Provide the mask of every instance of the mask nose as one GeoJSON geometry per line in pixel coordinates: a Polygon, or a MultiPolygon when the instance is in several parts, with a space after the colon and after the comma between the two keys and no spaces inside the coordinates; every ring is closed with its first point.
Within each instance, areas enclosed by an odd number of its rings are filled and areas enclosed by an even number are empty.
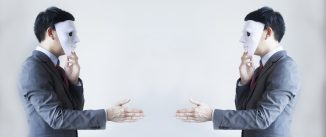
{"type": "Polygon", "coordinates": [[[245,43],[245,39],[244,36],[241,36],[241,37],[239,41],[241,43],[245,43]]]}
{"type": "Polygon", "coordinates": [[[80,40],[78,36],[76,35],[75,39],[74,40],[74,44],[78,44],[76,43],[80,42],[80,40]]]}

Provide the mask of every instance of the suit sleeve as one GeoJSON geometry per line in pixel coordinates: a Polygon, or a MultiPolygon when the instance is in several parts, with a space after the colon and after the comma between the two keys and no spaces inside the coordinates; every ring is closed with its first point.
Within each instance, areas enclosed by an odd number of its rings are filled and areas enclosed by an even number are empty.
{"type": "Polygon", "coordinates": [[[238,79],[236,85],[237,83],[236,88],[235,104],[236,110],[243,110],[244,108],[243,104],[244,104],[247,98],[250,88],[249,84],[239,86],[240,79],[238,79]]]}
{"type": "Polygon", "coordinates": [[[258,103],[256,109],[246,110],[221,110],[217,109],[214,111],[213,120],[214,129],[263,129],[268,128],[283,111],[286,106],[293,100],[299,89],[297,69],[293,61],[286,61],[288,62],[283,62],[278,65],[274,70],[269,77],[267,81],[267,85],[266,90],[262,98],[258,103]]]}
{"type": "Polygon", "coordinates": [[[49,74],[43,68],[40,63],[31,62],[29,63],[27,62],[23,68],[23,71],[20,78],[21,86],[23,93],[25,99],[30,102],[33,106],[35,110],[49,126],[55,129],[105,129],[106,123],[106,114],[104,110],[79,110],[65,109],[62,104],[62,102],[58,99],[56,94],[53,88],[53,81],[51,81],[49,74]]]}
{"type": "Polygon", "coordinates": [[[71,84],[70,86],[70,90],[74,99],[77,103],[77,109],[79,110],[83,110],[85,99],[84,101],[83,87],[83,83],[81,79],[79,77],[78,81],[80,82],[80,85],[76,86],[78,85],[75,85],[71,84]]]}

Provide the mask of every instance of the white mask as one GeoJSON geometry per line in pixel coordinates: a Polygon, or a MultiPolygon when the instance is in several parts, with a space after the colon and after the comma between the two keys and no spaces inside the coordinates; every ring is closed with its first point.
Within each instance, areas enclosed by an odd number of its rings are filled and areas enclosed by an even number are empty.
{"type": "Polygon", "coordinates": [[[66,55],[71,55],[71,53],[76,47],[76,43],[80,42],[79,41],[79,39],[77,35],[75,25],[74,27],[74,22],[70,20],[65,20],[67,21],[60,22],[55,24],[55,28],[58,35],[59,40],[62,47],[66,55]]]}
{"type": "Polygon", "coordinates": [[[249,21],[246,21],[244,26],[243,33],[242,38],[241,36],[240,42],[243,43],[243,47],[245,51],[245,52],[249,52],[247,53],[252,56],[255,52],[258,46],[260,40],[263,33],[264,27],[265,25],[262,23],[251,20],[247,20],[249,21]]]}

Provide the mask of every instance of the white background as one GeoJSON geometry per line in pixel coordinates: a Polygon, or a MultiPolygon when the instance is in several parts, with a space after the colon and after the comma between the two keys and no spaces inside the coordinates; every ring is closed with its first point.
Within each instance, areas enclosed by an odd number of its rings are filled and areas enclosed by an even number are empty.
{"type": "Polygon", "coordinates": [[[136,123],[119,124],[108,122],[106,130],[88,130],[78,131],[81,137],[99,136],[124,137],[164,137],[168,136],[177,137],[197,137],[201,136],[212,137],[240,137],[240,130],[214,130],[211,122],[197,124],[183,123],[174,117],[175,110],[180,108],[191,107],[187,100],[192,98],[205,102],[213,108],[228,109],[234,109],[235,82],[239,76],[238,71],[242,49],[239,41],[246,14],[263,6],[269,6],[282,13],[286,23],[286,32],[282,42],[289,55],[293,57],[300,69],[302,80],[302,91],[297,106],[292,126],[292,137],[320,137],[324,136],[325,97],[325,32],[325,9],[326,3],[322,0],[312,0],[308,1],[298,0],[267,0],[263,1],[245,0],[145,0],[104,0],[80,1],[31,0],[27,1],[9,0],[0,0],[0,57],[1,61],[0,74],[0,137],[18,137],[27,136],[28,130],[25,112],[19,97],[17,89],[17,78],[22,62],[29,56],[37,44],[33,31],[33,24],[37,14],[50,6],[57,6],[72,13],[76,19],[76,24],[81,41],[78,45],[77,53],[80,59],[81,74],[84,84],[86,102],[85,109],[98,109],[105,108],[124,98],[131,98],[130,106],[144,109],[146,117],[142,120],[136,123]]]}

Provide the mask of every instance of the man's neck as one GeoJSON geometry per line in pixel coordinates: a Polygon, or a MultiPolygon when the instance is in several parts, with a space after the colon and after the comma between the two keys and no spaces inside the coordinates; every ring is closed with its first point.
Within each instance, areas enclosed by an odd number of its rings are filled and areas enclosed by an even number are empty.
{"type": "Polygon", "coordinates": [[[41,47],[46,50],[53,54],[54,55],[58,58],[60,55],[56,54],[56,53],[53,49],[52,47],[51,49],[52,46],[45,42],[41,42],[40,44],[40,48],[41,47]]]}
{"type": "Polygon", "coordinates": [[[261,58],[270,52],[279,47],[280,47],[279,43],[274,43],[272,44],[264,46],[266,47],[263,51],[261,55],[259,55],[261,58]]]}
{"type": "Polygon", "coordinates": [[[35,50],[39,51],[43,53],[48,56],[48,57],[52,62],[54,65],[57,65],[58,61],[58,58],[53,54],[46,49],[42,48],[44,47],[38,46],[37,46],[35,50]]]}
{"type": "Polygon", "coordinates": [[[261,57],[261,60],[262,62],[264,66],[268,60],[277,52],[283,50],[284,50],[282,46],[278,46],[274,48],[268,52],[268,53],[261,57]]]}

